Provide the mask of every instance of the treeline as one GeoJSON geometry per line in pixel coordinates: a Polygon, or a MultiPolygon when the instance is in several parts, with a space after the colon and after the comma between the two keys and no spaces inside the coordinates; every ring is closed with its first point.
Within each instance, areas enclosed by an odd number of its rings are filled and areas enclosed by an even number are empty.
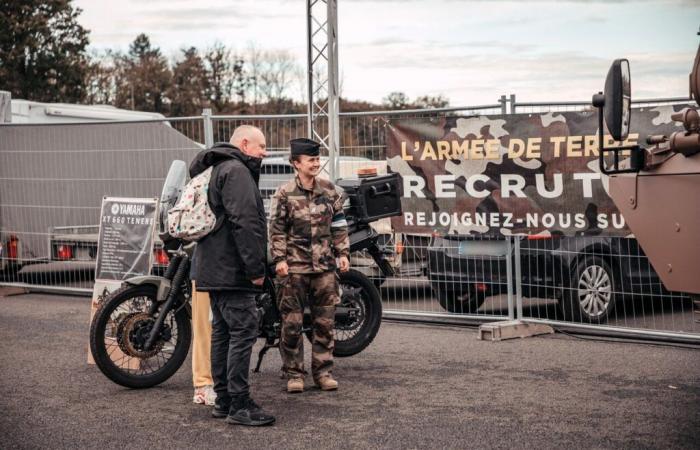
{"type": "Polygon", "coordinates": [[[300,70],[291,54],[283,51],[264,51],[251,47],[245,54],[238,54],[218,43],[202,51],[194,47],[181,50],[174,60],[169,61],[145,34],[139,34],[130,46],[127,53],[109,51],[94,55],[85,78],[85,102],[93,104],[109,104],[121,108],[145,111],[153,111],[172,116],[188,116],[201,114],[203,108],[210,108],[216,113],[292,113],[304,111],[303,104],[291,99],[299,96],[301,89],[301,77],[300,70]]]}
{"type": "MultiPolygon", "coordinates": [[[[106,104],[120,108],[161,113],[168,116],[184,116],[199,115],[204,108],[211,108],[215,114],[282,114],[306,112],[306,73],[290,52],[275,50],[264,50],[251,46],[241,53],[216,42],[207,49],[184,48],[174,58],[168,59],[146,34],[139,34],[125,52],[110,50],[97,53],[88,51],[89,31],[77,22],[81,9],[72,7],[70,0],[7,2],[0,12],[0,82],[0,90],[8,90],[16,98],[46,102],[106,104]]],[[[381,104],[341,99],[341,111],[426,108],[447,106],[450,102],[444,97],[422,96],[412,101],[402,92],[392,92],[386,96],[381,104]]]]}

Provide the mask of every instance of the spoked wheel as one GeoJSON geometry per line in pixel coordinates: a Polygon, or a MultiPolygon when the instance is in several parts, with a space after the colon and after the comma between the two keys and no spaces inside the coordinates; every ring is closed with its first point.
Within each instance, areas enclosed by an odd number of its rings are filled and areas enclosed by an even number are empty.
{"type": "MultiPolygon", "coordinates": [[[[354,355],[365,349],[375,337],[381,324],[382,306],[378,291],[366,275],[353,270],[344,273],[340,273],[341,301],[338,306],[352,309],[352,316],[341,322],[337,317],[334,326],[334,350],[333,355],[337,357],[346,357],[354,355]]],[[[313,334],[312,323],[306,325],[305,333],[308,340],[313,343],[313,334]]]]}
{"type": "Polygon", "coordinates": [[[155,309],[157,289],[153,286],[145,286],[127,286],[116,291],[108,297],[95,314],[91,325],[90,336],[90,348],[96,364],[104,375],[116,383],[131,388],[145,388],[154,386],[170,378],[184,362],[191,342],[191,325],[186,311],[182,308],[169,311],[162,328],[153,346],[145,350],[145,345],[157,317],[149,314],[149,310],[155,309]]]}
{"type": "Polygon", "coordinates": [[[363,274],[354,270],[340,274],[340,284],[342,292],[340,306],[356,309],[356,314],[343,323],[335,322],[335,344],[334,355],[340,357],[352,356],[364,350],[374,339],[379,329],[381,323],[382,309],[380,297],[374,284],[363,274]]]}

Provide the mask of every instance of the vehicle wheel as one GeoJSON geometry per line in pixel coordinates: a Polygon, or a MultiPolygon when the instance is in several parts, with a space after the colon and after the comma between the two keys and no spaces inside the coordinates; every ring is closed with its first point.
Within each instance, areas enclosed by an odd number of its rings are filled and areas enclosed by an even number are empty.
{"type": "Polygon", "coordinates": [[[96,364],[103,374],[116,383],[129,388],[148,388],[163,382],[172,376],[179,368],[186,358],[191,341],[191,323],[185,308],[170,311],[166,317],[160,338],[148,352],[141,348],[154,322],[154,317],[148,314],[149,309],[156,301],[157,290],[155,286],[143,285],[141,286],[126,286],[109,295],[96,312],[90,327],[90,349],[96,364]]]}
{"type": "MultiPolygon", "coordinates": [[[[335,323],[334,328],[334,357],[347,357],[352,356],[362,351],[373,341],[381,325],[382,307],[380,296],[372,281],[362,273],[351,269],[347,272],[340,274],[340,284],[342,292],[340,306],[353,307],[358,309],[357,317],[345,324],[335,323]]],[[[313,338],[313,329],[307,329],[306,334],[307,339],[312,342],[313,338]]]]}
{"type": "Polygon", "coordinates": [[[448,291],[443,289],[433,289],[434,292],[442,308],[452,313],[476,313],[484,302],[486,297],[485,293],[479,292],[478,293],[472,285],[465,290],[448,291]]]}
{"type": "Polygon", "coordinates": [[[610,266],[605,260],[597,256],[589,256],[579,259],[571,273],[569,288],[562,299],[564,316],[566,320],[590,323],[604,323],[608,318],[614,309],[616,300],[615,289],[617,284],[610,266]]]}

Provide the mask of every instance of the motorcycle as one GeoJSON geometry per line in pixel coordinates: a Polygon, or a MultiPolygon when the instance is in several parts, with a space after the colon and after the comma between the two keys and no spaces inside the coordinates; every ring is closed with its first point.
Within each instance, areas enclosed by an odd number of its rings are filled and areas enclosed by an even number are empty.
{"type": "MultiPolygon", "coordinates": [[[[168,236],[165,221],[167,211],[177,200],[185,184],[186,172],[185,162],[175,161],[171,167],[161,195],[160,235],[171,258],[163,276],[150,275],[134,277],[124,281],[121,287],[106,297],[99,305],[90,327],[90,349],[97,367],[113,382],[129,388],[148,388],[166,381],[180,368],[186,358],[192,340],[191,317],[191,282],[189,277],[191,258],[196,244],[177,240],[168,236]]],[[[378,290],[366,275],[352,269],[339,274],[340,302],[335,311],[335,340],[334,357],[348,357],[361,352],[373,341],[381,325],[382,306],[378,290]]],[[[351,183],[349,187],[352,192],[345,206],[351,252],[364,250],[371,255],[385,277],[393,276],[393,269],[385,257],[385,251],[378,244],[378,233],[371,228],[370,223],[381,218],[401,214],[398,177],[382,176],[365,183],[351,183]],[[363,188],[358,196],[357,185],[363,188]],[[372,207],[381,213],[372,212],[372,207]]],[[[275,270],[269,264],[262,294],[256,297],[259,325],[259,338],[266,342],[259,352],[255,372],[259,372],[262,361],[267,351],[280,345],[281,318],[277,305],[274,286],[275,270]]],[[[311,342],[312,336],[312,322],[309,310],[305,307],[302,331],[311,342]]]]}

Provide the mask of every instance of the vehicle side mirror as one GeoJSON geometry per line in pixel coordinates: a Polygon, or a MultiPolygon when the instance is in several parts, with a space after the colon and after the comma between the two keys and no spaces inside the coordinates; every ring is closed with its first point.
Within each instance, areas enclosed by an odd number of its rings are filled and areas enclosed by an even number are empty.
{"type": "Polygon", "coordinates": [[[630,124],[631,102],[631,92],[630,69],[628,60],[624,59],[617,59],[612,64],[608,72],[605,83],[604,98],[605,96],[604,111],[605,121],[609,132],[616,141],[620,141],[626,139],[629,133],[630,124]]]}
{"type": "Polygon", "coordinates": [[[606,125],[614,140],[619,141],[626,139],[629,133],[631,113],[631,87],[629,62],[625,59],[619,59],[614,61],[610,68],[606,78],[604,93],[600,92],[592,97],[592,105],[598,109],[598,121],[599,165],[601,173],[608,175],[612,175],[624,173],[635,173],[644,169],[646,151],[638,145],[617,146],[606,148],[604,144],[604,129],[606,125]],[[621,154],[625,151],[630,151],[629,168],[620,168],[621,154]],[[612,163],[610,166],[606,161],[606,156],[612,156],[612,163]]]}

